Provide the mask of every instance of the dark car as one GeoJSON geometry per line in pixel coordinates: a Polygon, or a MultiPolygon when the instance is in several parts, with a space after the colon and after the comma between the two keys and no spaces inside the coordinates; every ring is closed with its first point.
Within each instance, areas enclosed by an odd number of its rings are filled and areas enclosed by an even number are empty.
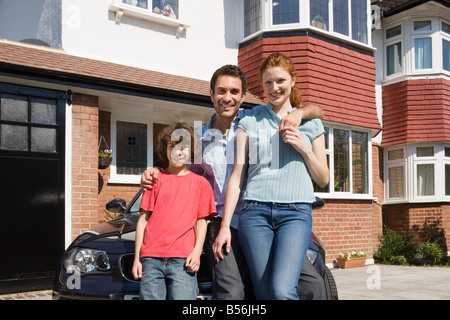
{"type": "MultiPolygon", "coordinates": [[[[117,218],[101,224],[94,228],[79,235],[67,249],[64,253],[56,275],[53,290],[53,299],[57,300],[64,299],[100,299],[125,300],[138,299],[140,283],[134,279],[131,273],[135,251],[135,231],[139,213],[142,191],[141,189],[127,206],[124,200],[116,199],[109,202],[106,206],[108,211],[119,213],[117,218]]],[[[307,255],[315,268],[323,277],[327,293],[327,300],[337,300],[337,288],[332,274],[324,262],[325,252],[322,244],[313,232],[307,255]]],[[[212,299],[211,271],[207,264],[205,255],[202,255],[201,267],[198,273],[198,299],[212,299]]],[[[313,208],[323,207],[323,201],[318,198],[313,208]]]]}

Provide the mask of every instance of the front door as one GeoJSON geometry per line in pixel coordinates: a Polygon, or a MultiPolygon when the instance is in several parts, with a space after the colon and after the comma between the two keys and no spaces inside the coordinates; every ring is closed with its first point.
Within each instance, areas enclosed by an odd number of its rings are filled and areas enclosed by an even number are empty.
{"type": "Polygon", "coordinates": [[[40,280],[49,282],[54,276],[57,264],[64,250],[64,230],[65,214],[64,210],[65,136],[65,110],[67,95],[61,92],[0,83],[0,262],[0,291],[14,291],[14,287],[38,287],[40,280]]]}

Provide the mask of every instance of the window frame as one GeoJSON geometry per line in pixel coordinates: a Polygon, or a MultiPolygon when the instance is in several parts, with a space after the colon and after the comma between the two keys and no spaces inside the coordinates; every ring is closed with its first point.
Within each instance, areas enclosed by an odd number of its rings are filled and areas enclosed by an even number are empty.
{"type": "Polygon", "coordinates": [[[261,5],[262,24],[260,30],[257,31],[251,34],[246,35],[244,28],[245,21],[244,2],[241,3],[242,21],[242,38],[241,42],[245,42],[260,35],[262,33],[268,31],[301,30],[311,29],[326,35],[330,35],[334,38],[363,47],[368,47],[372,48],[370,23],[371,19],[371,7],[368,1],[366,5],[366,13],[367,27],[366,32],[367,42],[363,42],[353,39],[352,28],[352,21],[353,17],[352,12],[352,5],[351,0],[347,0],[348,10],[348,35],[347,35],[334,31],[334,0],[328,0],[328,22],[327,29],[325,30],[319,27],[312,26],[310,14],[310,1],[298,0],[299,4],[299,23],[277,24],[273,24],[273,5],[274,0],[267,1],[259,0],[261,5]]]}
{"type": "Polygon", "coordinates": [[[344,125],[337,125],[334,123],[328,123],[324,122],[324,127],[328,129],[328,138],[326,152],[328,159],[329,170],[330,174],[329,179],[328,192],[315,191],[316,195],[322,198],[331,199],[373,199],[373,176],[372,153],[372,138],[370,130],[363,128],[346,126],[344,125]],[[352,140],[352,133],[354,131],[368,134],[367,135],[367,164],[368,170],[367,174],[368,180],[368,193],[353,193],[353,163],[352,140]],[[334,185],[335,180],[334,173],[334,166],[335,162],[334,155],[334,131],[335,129],[348,131],[349,140],[348,157],[349,157],[348,166],[349,173],[348,178],[349,191],[344,192],[336,191],[334,185]]]}
{"type": "Polygon", "coordinates": [[[384,78],[387,79],[401,75],[405,74],[405,51],[404,38],[405,28],[403,23],[397,23],[383,29],[384,49],[385,60],[384,67],[384,78]],[[400,43],[401,47],[401,70],[388,75],[388,71],[387,69],[388,65],[387,61],[388,59],[387,54],[388,56],[387,50],[389,46],[394,45],[400,43]],[[387,39],[387,31],[394,28],[400,26],[401,30],[400,34],[394,36],[387,39]]]}
{"type": "MultiPolygon", "coordinates": [[[[168,17],[158,14],[152,12],[152,9],[147,9],[140,7],[124,3],[120,0],[113,0],[112,4],[109,7],[109,11],[115,12],[115,21],[118,26],[121,22],[122,16],[128,16],[134,18],[141,19],[153,23],[167,26],[175,28],[176,36],[178,39],[183,32],[189,28],[190,26],[183,21],[180,17],[180,10],[179,10],[177,19],[172,18],[168,17]]],[[[178,6],[180,9],[180,0],[178,0],[178,6]]]]}
{"type": "Polygon", "coordinates": [[[450,74],[450,31],[448,32],[443,30],[443,23],[444,23],[450,26],[450,21],[448,20],[443,19],[439,19],[439,34],[440,36],[439,47],[437,47],[438,53],[439,51],[441,55],[441,59],[439,59],[440,68],[441,68],[444,73],[450,74]],[[448,65],[449,63],[449,68],[448,70],[444,69],[444,63],[443,46],[443,42],[444,40],[448,42],[449,44],[449,56],[448,58],[449,60],[448,65]]]}
{"type": "MultiPolygon", "coordinates": [[[[153,165],[153,148],[154,150],[153,141],[153,121],[145,119],[141,119],[133,117],[129,117],[112,113],[111,116],[111,121],[110,125],[111,129],[111,149],[115,152],[117,152],[117,122],[120,121],[147,124],[147,168],[151,168],[153,165]]],[[[113,152],[113,159],[110,168],[110,174],[109,183],[130,184],[139,184],[142,173],[138,175],[117,174],[117,157],[115,157],[113,152]]]]}
{"type": "Polygon", "coordinates": [[[436,202],[440,201],[445,202],[450,202],[450,195],[445,195],[445,165],[450,165],[450,157],[445,157],[445,147],[450,148],[450,143],[414,143],[400,146],[392,146],[384,148],[384,171],[386,172],[385,195],[385,203],[389,204],[400,203],[413,203],[436,202]],[[422,196],[418,195],[417,166],[424,164],[434,164],[434,195],[428,195],[422,196]],[[389,168],[400,165],[405,166],[405,176],[404,180],[405,190],[405,197],[401,198],[389,198],[389,179],[388,172],[389,168]],[[388,152],[394,150],[401,148],[404,150],[404,159],[397,160],[393,161],[388,159],[388,152]],[[434,156],[429,156],[417,157],[417,147],[434,147],[434,156]]]}
{"type": "Polygon", "coordinates": [[[393,80],[398,81],[398,78],[409,76],[421,76],[433,74],[437,75],[442,74],[450,75],[450,70],[445,70],[443,61],[444,57],[443,52],[443,40],[448,41],[450,46],[450,33],[443,30],[443,22],[450,26],[450,21],[439,17],[431,16],[415,17],[405,17],[400,20],[390,23],[383,27],[383,35],[384,77],[384,81],[389,82],[393,80]],[[430,39],[431,45],[431,67],[425,68],[416,68],[415,61],[416,51],[415,44],[415,40],[421,38],[430,39]],[[388,75],[387,72],[387,46],[401,42],[402,48],[402,64],[403,62],[402,72],[398,72],[388,75]],[[394,37],[387,39],[386,35],[386,31],[398,25],[402,25],[402,33],[394,37]],[[414,30],[414,23],[425,21],[431,21],[431,30],[414,30]]]}

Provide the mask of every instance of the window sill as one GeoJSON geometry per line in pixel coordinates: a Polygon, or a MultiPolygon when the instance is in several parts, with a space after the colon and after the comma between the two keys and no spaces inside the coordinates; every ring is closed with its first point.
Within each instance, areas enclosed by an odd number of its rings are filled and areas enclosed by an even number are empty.
{"type": "Polygon", "coordinates": [[[142,8],[120,3],[120,2],[115,1],[109,8],[110,11],[115,12],[116,16],[116,24],[120,24],[123,15],[132,17],[167,26],[175,28],[176,33],[176,37],[179,38],[182,32],[189,28],[190,26],[177,19],[170,18],[159,15],[142,8]]]}

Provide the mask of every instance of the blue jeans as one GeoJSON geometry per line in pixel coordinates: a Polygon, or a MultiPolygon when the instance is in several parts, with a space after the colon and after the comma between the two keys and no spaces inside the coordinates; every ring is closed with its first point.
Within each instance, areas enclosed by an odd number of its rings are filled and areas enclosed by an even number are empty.
{"type": "Polygon", "coordinates": [[[294,300],[298,298],[296,287],[297,287],[303,263],[310,239],[312,228],[312,211],[310,203],[294,203],[290,204],[249,201],[245,201],[241,210],[239,222],[239,239],[249,267],[256,298],[260,300],[265,299],[277,300],[284,299],[294,300]]]}
{"type": "Polygon", "coordinates": [[[141,261],[143,268],[143,273],[140,286],[140,300],[195,300],[197,295],[197,278],[196,273],[188,273],[185,264],[187,258],[164,258],[142,257],[141,261]]]}

